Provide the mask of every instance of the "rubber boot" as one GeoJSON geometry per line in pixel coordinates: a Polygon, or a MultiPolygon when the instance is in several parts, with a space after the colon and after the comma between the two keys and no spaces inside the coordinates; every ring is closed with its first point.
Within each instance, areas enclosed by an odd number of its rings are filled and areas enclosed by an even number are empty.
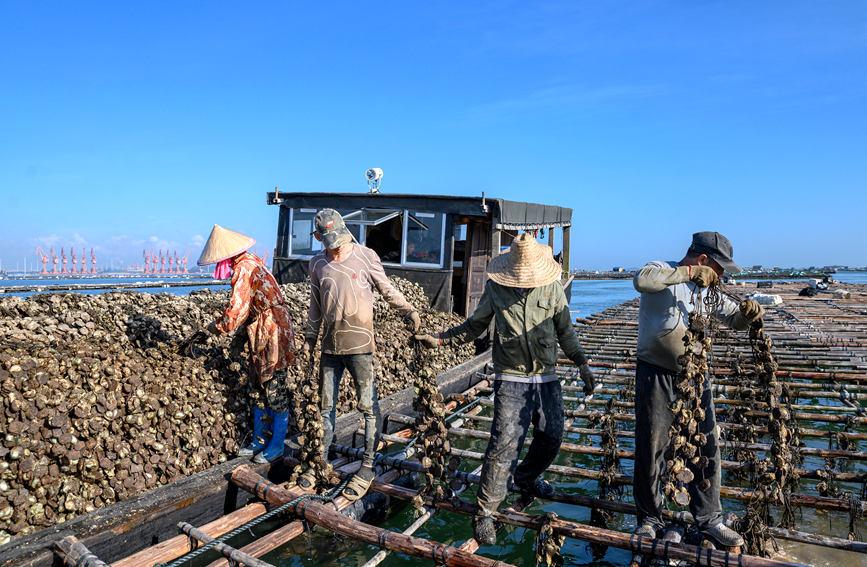
{"type": "Polygon", "coordinates": [[[263,421],[263,417],[267,411],[255,406],[253,409],[253,440],[248,446],[239,450],[238,457],[250,457],[255,455],[262,451],[266,445],[266,436],[265,438],[266,427],[263,421]]]}
{"type": "Polygon", "coordinates": [[[259,463],[272,463],[282,457],[284,453],[285,445],[284,446],[288,425],[289,411],[280,413],[274,412],[272,426],[272,436],[266,448],[254,458],[254,462],[259,463]]]}

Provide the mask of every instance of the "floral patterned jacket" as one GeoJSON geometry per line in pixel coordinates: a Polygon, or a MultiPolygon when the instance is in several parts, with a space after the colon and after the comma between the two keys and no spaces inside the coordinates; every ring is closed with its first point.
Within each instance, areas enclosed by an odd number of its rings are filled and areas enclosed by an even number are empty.
{"type": "Polygon", "coordinates": [[[261,259],[249,252],[245,252],[234,258],[231,285],[231,298],[225,311],[216,321],[217,329],[223,333],[230,333],[246,323],[250,350],[249,367],[251,379],[262,385],[272,378],[275,371],[285,368],[294,358],[294,331],[289,311],[284,302],[282,294],[272,273],[265,267],[261,259]]]}

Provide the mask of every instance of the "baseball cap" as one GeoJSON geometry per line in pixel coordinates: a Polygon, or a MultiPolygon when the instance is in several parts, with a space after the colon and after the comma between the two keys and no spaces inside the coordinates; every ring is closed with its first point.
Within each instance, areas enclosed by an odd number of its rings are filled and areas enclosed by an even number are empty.
{"type": "Polygon", "coordinates": [[[342,217],[336,210],[329,208],[318,211],[314,219],[315,232],[320,235],[326,248],[331,249],[335,249],[351,241],[352,235],[346,227],[342,217]]]}
{"type": "Polygon", "coordinates": [[[723,267],[728,272],[732,274],[740,273],[743,270],[733,260],[733,249],[729,240],[724,236],[718,232],[704,231],[693,234],[692,243],[688,251],[692,255],[705,254],[723,267]]]}

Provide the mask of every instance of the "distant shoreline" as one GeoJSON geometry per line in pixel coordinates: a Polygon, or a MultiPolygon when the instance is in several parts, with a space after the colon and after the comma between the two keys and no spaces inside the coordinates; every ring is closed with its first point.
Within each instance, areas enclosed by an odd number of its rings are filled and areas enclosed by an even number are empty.
{"type": "MultiPolygon", "coordinates": [[[[833,277],[835,272],[813,272],[781,270],[782,271],[767,272],[745,273],[732,277],[736,280],[754,280],[807,279],[821,279],[825,277],[833,277]]],[[[574,271],[571,274],[575,280],[611,280],[632,279],[636,273],[635,271],[602,271],[598,272],[574,271]]],[[[848,271],[866,271],[862,269],[847,270],[848,271]]]]}

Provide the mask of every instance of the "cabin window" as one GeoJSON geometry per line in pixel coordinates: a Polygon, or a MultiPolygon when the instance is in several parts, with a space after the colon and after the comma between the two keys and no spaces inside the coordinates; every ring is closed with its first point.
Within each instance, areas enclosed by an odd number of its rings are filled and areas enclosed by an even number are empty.
{"type": "Polygon", "coordinates": [[[396,264],[400,263],[404,224],[403,211],[398,209],[365,209],[354,210],[344,215],[344,220],[348,227],[356,236],[359,242],[372,249],[377,253],[383,262],[396,264]]]}
{"type": "Polygon", "coordinates": [[[318,209],[308,208],[293,208],[291,214],[290,255],[297,256],[313,256],[323,249],[322,243],[315,239],[313,234],[314,228],[314,218],[318,209]]]}
{"type": "MultiPolygon", "coordinates": [[[[372,249],[378,254],[384,264],[401,264],[432,267],[442,267],[445,224],[445,213],[412,210],[363,208],[359,209],[338,209],[355,241],[372,249]]],[[[315,215],[318,209],[309,208],[292,208],[291,213],[290,256],[310,257],[320,252],[323,248],[322,244],[313,237],[315,215]]]]}
{"type": "Polygon", "coordinates": [[[466,254],[467,228],[467,224],[454,225],[454,246],[452,266],[454,268],[463,268],[466,254]]]}
{"type": "Polygon", "coordinates": [[[440,213],[410,210],[406,212],[407,219],[406,224],[405,253],[404,264],[416,264],[442,266],[443,239],[445,224],[445,215],[440,213]]]}
{"type": "MultiPolygon", "coordinates": [[[[309,208],[292,208],[290,221],[291,231],[290,237],[291,245],[290,256],[303,256],[310,257],[322,251],[325,247],[312,235],[315,229],[314,218],[319,209],[309,208]]],[[[361,226],[347,223],[347,227],[356,242],[362,243],[361,226]]],[[[342,216],[347,214],[350,210],[344,209],[336,209],[342,216]]]]}

